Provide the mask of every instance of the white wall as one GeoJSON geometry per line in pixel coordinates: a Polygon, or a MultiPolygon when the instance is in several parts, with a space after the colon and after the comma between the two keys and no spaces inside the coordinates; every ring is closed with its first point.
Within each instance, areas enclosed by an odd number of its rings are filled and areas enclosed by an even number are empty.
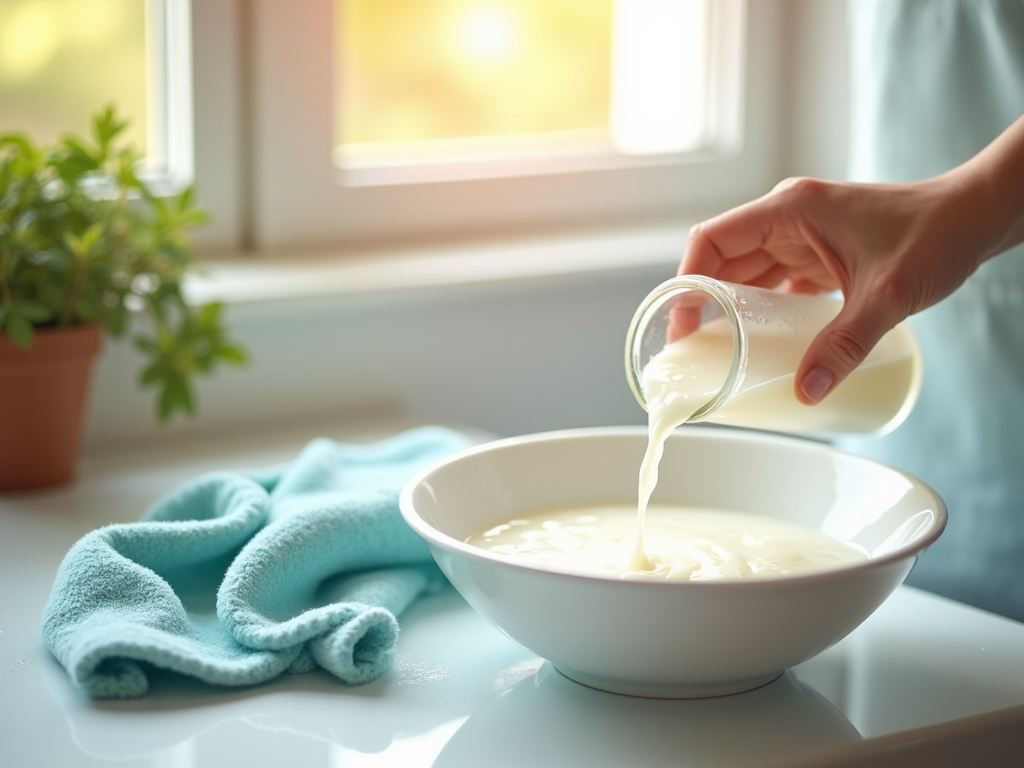
{"type": "MultiPolygon", "coordinates": [[[[418,420],[468,424],[503,435],[590,424],[642,423],[643,414],[626,385],[623,363],[624,333],[635,308],[652,286],[672,275],[672,255],[666,254],[664,265],[579,275],[503,281],[419,291],[393,291],[340,299],[327,297],[240,304],[229,311],[230,326],[254,357],[249,369],[226,371],[199,387],[201,419],[168,431],[217,430],[267,421],[308,420],[319,413],[326,419],[344,419],[346,411],[397,410],[418,420]]],[[[159,435],[151,425],[152,396],[133,387],[137,357],[129,345],[109,345],[96,376],[87,440],[93,444],[159,435]]]]}

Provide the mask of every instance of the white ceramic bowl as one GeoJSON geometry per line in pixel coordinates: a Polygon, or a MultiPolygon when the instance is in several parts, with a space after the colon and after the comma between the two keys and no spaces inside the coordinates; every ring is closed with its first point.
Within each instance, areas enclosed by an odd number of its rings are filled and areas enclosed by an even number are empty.
{"type": "Polygon", "coordinates": [[[939,536],[947,522],[945,505],[935,492],[915,478],[890,467],[807,440],[735,430],[684,426],[668,439],[653,503],[693,505],[756,513],[796,523],[860,545],[870,553],[869,561],[828,571],[766,579],[665,583],[572,575],[514,562],[463,542],[469,535],[515,516],[556,506],[636,502],[639,464],[648,438],[642,427],[571,430],[499,440],[457,454],[420,473],[403,491],[400,508],[407,522],[426,541],[443,572],[473,608],[513,640],[552,663],[565,676],[595,688],[641,696],[684,698],[721,695],[759,687],[839,641],[868,617],[902,583],[922,550],[939,536]]]}

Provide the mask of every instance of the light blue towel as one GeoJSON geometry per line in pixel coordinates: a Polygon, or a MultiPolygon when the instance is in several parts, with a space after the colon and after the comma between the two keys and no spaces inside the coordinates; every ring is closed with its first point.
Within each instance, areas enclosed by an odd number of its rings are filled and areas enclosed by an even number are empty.
{"type": "Polygon", "coordinates": [[[233,686],[260,683],[285,672],[305,672],[321,666],[349,684],[368,682],[386,670],[394,658],[398,627],[395,617],[420,595],[445,583],[422,540],[403,522],[397,499],[405,482],[422,466],[469,445],[469,438],[449,430],[426,426],[372,445],[343,445],[322,438],[310,443],[292,463],[265,471],[214,473],[197,478],[151,508],[140,522],[111,525],[89,533],[72,547],[60,567],[43,618],[43,640],[77,685],[96,698],[139,697],[148,691],[148,665],[190,675],[210,683],[233,686]]]}

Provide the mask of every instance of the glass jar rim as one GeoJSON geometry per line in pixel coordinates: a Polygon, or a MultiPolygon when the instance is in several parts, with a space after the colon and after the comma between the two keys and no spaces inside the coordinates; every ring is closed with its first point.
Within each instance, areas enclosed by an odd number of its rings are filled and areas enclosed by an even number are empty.
{"type": "Polygon", "coordinates": [[[728,319],[732,336],[732,361],[725,381],[714,397],[695,411],[688,421],[699,421],[707,417],[733,396],[742,384],[749,341],[747,332],[739,318],[734,294],[729,290],[727,283],[702,275],[680,275],[665,281],[652,290],[639,305],[630,323],[627,333],[625,351],[625,365],[627,381],[634,396],[641,407],[647,410],[641,379],[645,362],[641,358],[642,342],[650,321],[666,302],[683,292],[696,291],[709,295],[721,308],[728,319]]]}

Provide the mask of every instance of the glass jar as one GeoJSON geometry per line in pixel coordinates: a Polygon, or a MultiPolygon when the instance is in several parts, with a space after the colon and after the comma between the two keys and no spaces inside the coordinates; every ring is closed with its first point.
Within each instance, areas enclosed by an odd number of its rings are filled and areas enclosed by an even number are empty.
{"type": "Polygon", "coordinates": [[[793,294],[728,283],[696,274],[670,279],[653,290],[639,306],[630,325],[626,343],[626,376],[640,406],[681,396],[694,400],[684,413],[686,422],[710,422],[778,431],[817,434],[866,434],[887,432],[901,423],[916,402],[922,375],[921,353],[915,333],[905,321],[885,335],[860,365],[821,402],[812,406],[801,403],[795,396],[795,371],[814,336],[837,315],[843,301],[829,296],[793,294]]]}

